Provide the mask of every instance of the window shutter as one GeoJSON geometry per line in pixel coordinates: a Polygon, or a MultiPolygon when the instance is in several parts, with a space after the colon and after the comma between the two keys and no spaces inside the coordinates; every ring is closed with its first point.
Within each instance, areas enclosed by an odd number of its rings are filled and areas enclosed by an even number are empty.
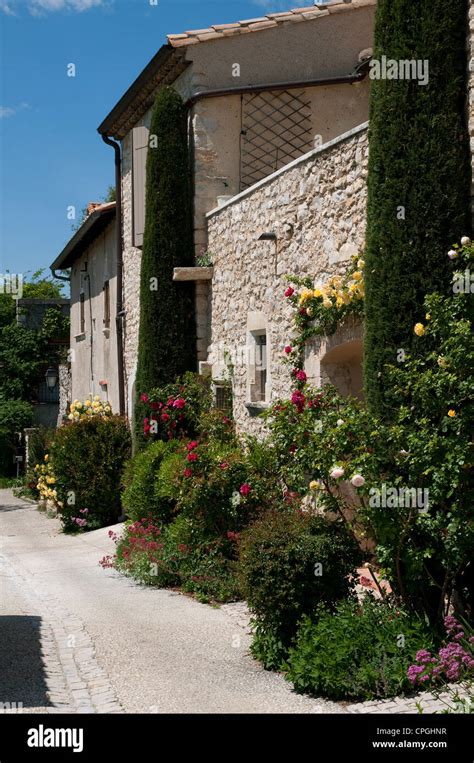
{"type": "Polygon", "coordinates": [[[149,129],[143,126],[133,128],[132,137],[132,150],[133,156],[132,171],[133,193],[133,230],[132,237],[134,246],[141,247],[143,243],[143,239],[145,219],[145,197],[146,175],[146,163],[149,129]]]}

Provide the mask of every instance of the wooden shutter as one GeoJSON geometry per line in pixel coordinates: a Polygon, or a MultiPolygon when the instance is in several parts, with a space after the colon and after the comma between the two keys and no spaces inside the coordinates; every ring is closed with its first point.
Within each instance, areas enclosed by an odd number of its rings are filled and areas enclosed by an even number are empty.
{"type": "Polygon", "coordinates": [[[132,203],[133,227],[132,237],[134,246],[141,247],[143,243],[143,239],[145,219],[145,196],[146,174],[146,163],[149,129],[143,126],[133,128],[132,135],[132,152],[133,156],[132,169],[133,197],[132,203]]]}

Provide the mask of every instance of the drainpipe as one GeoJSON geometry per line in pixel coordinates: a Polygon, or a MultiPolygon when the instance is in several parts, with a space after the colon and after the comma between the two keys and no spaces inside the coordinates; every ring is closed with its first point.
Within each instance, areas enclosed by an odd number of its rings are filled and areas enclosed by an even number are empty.
{"type": "Polygon", "coordinates": [[[123,282],[122,234],[122,205],[121,182],[121,151],[120,144],[110,138],[105,134],[101,134],[102,140],[114,149],[115,157],[115,178],[116,200],[116,272],[117,276],[116,297],[116,315],[115,319],[116,323],[117,345],[118,381],[119,407],[119,415],[125,416],[124,372],[123,341],[123,319],[124,315],[122,290],[123,282]]]}
{"type": "Polygon", "coordinates": [[[337,85],[338,84],[352,84],[364,80],[367,75],[371,58],[369,57],[358,64],[350,74],[321,78],[307,80],[260,84],[258,85],[249,85],[199,91],[195,93],[186,101],[185,106],[189,108],[202,99],[231,95],[256,93],[266,91],[279,91],[291,89],[299,89],[309,87],[337,85]]]}

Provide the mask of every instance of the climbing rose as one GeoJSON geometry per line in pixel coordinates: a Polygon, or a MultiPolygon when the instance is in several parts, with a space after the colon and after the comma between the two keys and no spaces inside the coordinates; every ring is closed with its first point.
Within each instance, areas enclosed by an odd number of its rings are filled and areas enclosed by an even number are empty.
{"type": "Polygon", "coordinates": [[[335,466],[330,473],[330,477],[334,479],[338,479],[344,475],[344,468],[343,468],[339,466],[335,466]]]}
{"type": "Polygon", "coordinates": [[[297,390],[291,395],[291,401],[296,407],[300,413],[303,411],[305,404],[306,399],[304,395],[301,391],[297,390]]]}
{"type": "Polygon", "coordinates": [[[284,294],[285,294],[286,297],[290,297],[294,294],[294,290],[291,286],[289,287],[288,287],[284,294]]]}
{"type": "Polygon", "coordinates": [[[296,375],[296,379],[299,381],[304,382],[306,382],[307,378],[305,371],[301,370],[299,370],[296,375]]]}
{"type": "Polygon", "coordinates": [[[363,476],[359,474],[356,474],[351,478],[351,482],[353,486],[357,487],[361,487],[365,484],[365,480],[363,476]]]}

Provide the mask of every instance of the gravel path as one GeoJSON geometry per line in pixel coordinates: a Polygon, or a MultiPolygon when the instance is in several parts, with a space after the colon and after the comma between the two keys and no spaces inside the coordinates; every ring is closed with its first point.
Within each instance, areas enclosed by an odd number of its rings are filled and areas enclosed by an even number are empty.
{"type": "Polygon", "coordinates": [[[178,593],[139,586],[114,571],[102,569],[97,562],[106,554],[113,553],[114,547],[105,529],[74,537],[61,534],[58,521],[38,512],[34,505],[13,497],[11,491],[0,489],[0,557],[2,637],[0,641],[0,702],[6,711],[39,712],[272,713],[335,713],[343,709],[335,703],[298,696],[281,676],[266,672],[248,655],[249,638],[245,608],[240,604],[214,608],[197,602],[178,593]]]}

